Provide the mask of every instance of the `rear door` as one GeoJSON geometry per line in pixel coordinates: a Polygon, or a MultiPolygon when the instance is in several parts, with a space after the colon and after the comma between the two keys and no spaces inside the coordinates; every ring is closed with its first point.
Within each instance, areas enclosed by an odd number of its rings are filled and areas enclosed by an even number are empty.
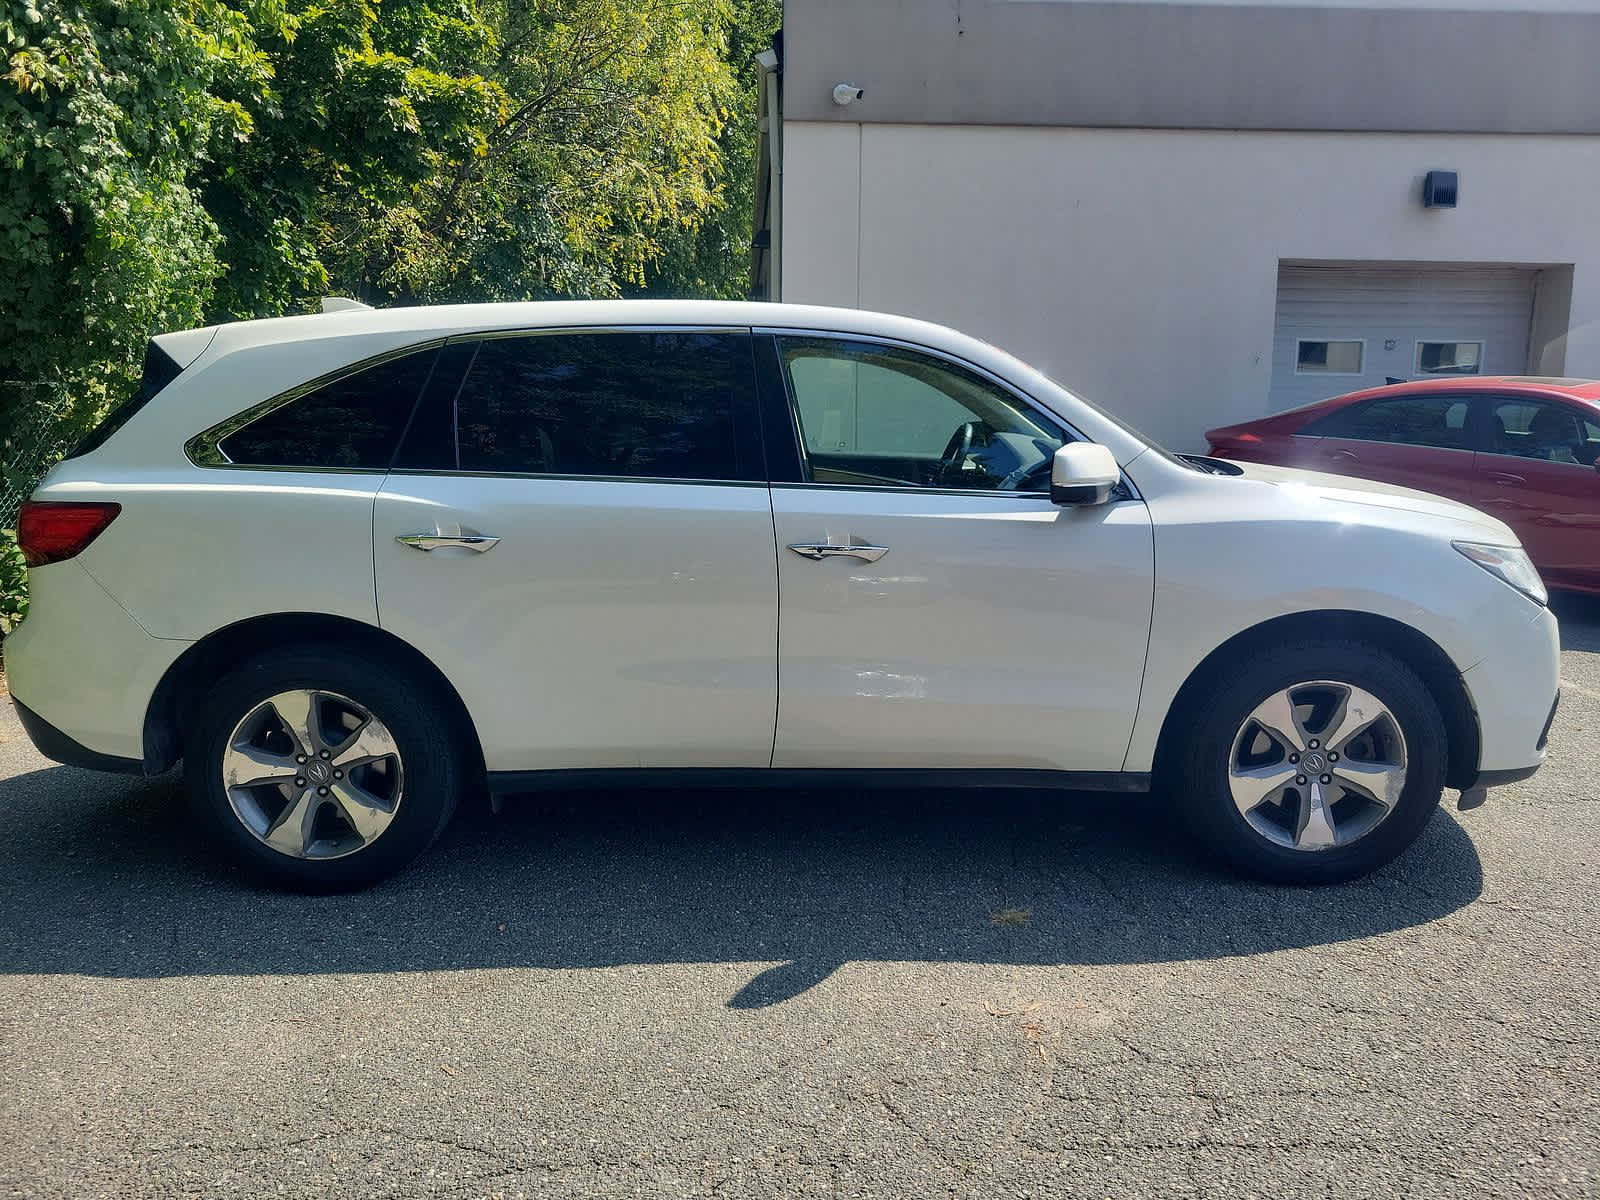
{"type": "Polygon", "coordinates": [[[1309,464],[1317,469],[1396,484],[1470,503],[1478,488],[1474,470],[1473,396],[1448,392],[1426,392],[1389,395],[1350,405],[1306,427],[1302,432],[1319,440],[1306,448],[1309,464]]]}
{"type": "Polygon", "coordinates": [[[490,771],[635,767],[764,767],[770,764],[776,708],[777,585],[772,517],[757,428],[750,334],[743,330],[656,329],[601,331],[559,330],[450,343],[376,504],[373,530],[380,623],[429,656],[459,690],[477,727],[490,771]]]}
{"type": "Polygon", "coordinates": [[[1514,396],[1490,397],[1486,452],[1479,455],[1477,506],[1505,521],[1514,529],[1548,584],[1558,587],[1600,588],[1600,476],[1593,465],[1600,454],[1600,417],[1590,408],[1556,400],[1514,396]]]}

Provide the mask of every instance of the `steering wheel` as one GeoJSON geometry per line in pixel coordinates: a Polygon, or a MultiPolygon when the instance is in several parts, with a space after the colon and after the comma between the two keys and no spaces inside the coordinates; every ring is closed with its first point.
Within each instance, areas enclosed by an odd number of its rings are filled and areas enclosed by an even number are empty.
{"type": "Polygon", "coordinates": [[[958,427],[947,444],[941,456],[938,471],[938,479],[942,484],[954,473],[959,472],[975,440],[979,434],[980,426],[978,422],[969,421],[958,427]]]}

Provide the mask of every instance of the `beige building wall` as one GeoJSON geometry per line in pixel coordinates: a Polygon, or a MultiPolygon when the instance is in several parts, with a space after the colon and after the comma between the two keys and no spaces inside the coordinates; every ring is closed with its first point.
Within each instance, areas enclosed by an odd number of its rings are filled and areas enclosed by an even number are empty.
{"type": "Polygon", "coordinates": [[[1279,261],[1499,263],[1548,267],[1563,313],[1541,296],[1530,357],[1544,368],[1600,377],[1600,136],[1529,135],[1225,132],[786,121],[784,128],[783,300],[876,308],[944,322],[1004,346],[1175,449],[1201,449],[1204,428],[1266,414],[1279,261]],[[1427,211],[1420,204],[1421,177],[1431,167],[1460,172],[1460,207],[1427,211]]]}

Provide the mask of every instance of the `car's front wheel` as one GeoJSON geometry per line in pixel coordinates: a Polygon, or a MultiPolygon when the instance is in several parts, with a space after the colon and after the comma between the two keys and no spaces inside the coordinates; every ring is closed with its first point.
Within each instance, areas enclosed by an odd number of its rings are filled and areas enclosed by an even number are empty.
{"type": "Polygon", "coordinates": [[[253,659],[222,678],[200,702],[185,755],[188,791],[197,814],[239,862],[268,883],[303,890],[339,890],[364,886],[399,870],[429,846],[449,820],[463,783],[462,756],[445,713],[420,680],[376,658],[335,646],[310,646],[253,659]]]}
{"type": "Polygon", "coordinates": [[[1260,653],[1220,673],[1202,693],[1172,764],[1179,801],[1195,834],[1216,853],[1246,873],[1275,882],[1332,883],[1368,873],[1397,856],[1420,834],[1441,798],[1446,764],[1446,731],[1437,704],[1415,672],[1389,654],[1357,643],[1306,641],[1260,653]]]}

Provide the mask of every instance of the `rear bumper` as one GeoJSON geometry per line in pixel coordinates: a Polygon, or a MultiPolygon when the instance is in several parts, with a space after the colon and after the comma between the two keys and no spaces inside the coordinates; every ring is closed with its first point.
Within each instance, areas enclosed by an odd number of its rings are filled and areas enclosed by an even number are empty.
{"type": "MultiPolygon", "coordinates": [[[[59,735],[67,743],[104,760],[144,760],[144,725],[149,702],[164,673],[190,643],[152,637],[74,560],[30,570],[30,607],[28,615],[5,640],[5,662],[8,687],[26,724],[30,719],[59,735]]],[[[64,759],[49,747],[61,743],[29,726],[30,735],[43,753],[63,761],[84,761],[64,759]]]]}
{"type": "Polygon", "coordinates": [[[108,755],[89,749],[49,723],[13,697],[12,702],[23,728],[38,751],[52,760],[68,765],[95,770],[122,773],[143,774],[143,764],[141,760],[108,755]]]}

